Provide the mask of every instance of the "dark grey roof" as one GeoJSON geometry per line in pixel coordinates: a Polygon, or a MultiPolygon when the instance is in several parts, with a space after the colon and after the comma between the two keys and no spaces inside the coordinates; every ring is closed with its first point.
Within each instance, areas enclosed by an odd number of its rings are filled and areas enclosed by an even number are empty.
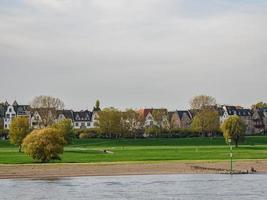
{"type": "Polygon", "coordinates": [[[16,105],[18,106],[13,106],[15,111],[17,114],[18,115],[26,115],[29,111],[30,113],[30,106],[28,105],[16,105]]]}
{"type": "Polygon", "coordinates": [[[91,121],[92,117],[92,112],[87,110],[83,111],[75,112],[73,112],[73,120],[76,121],[91,121]]]}
{"type": "Polygon", "coordinates": [[[228,114],[231,115],[246,116],[252,116],[253,113],[251,109],[244,109],[240,107],[232,106],[225,106],[228,114]]]}
{"type": "Polygon", "coordinates": [[[58,115],[63,114],[66,119],[70,119],[73,120],[73,111],[71,110],[58,110],[58,115]]]}
{"type": "Polygon", "coordinates": [[[190,111],[186,110],[177,110],[176,112],[181,120],[184,114],[186,114],[191,120],[192,118],[192,113],[190,111]]]}

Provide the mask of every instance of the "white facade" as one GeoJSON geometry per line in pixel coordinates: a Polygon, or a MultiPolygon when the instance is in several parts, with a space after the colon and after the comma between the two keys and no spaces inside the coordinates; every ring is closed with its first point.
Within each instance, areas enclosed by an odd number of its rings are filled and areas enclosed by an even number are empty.
{"type": "Polygon", "coordinates": [[[145,124],[144,122],[145,127],[150,127],[156,125],[157,125],[157,124],[154,119],[151,112],[149,112],[145,118],[145,124]]]}
{"type": "Polygon", "coordinates": [[[11,105],[10,104],[7,108],[7,110],[5,114],[4,123],[4,127],[5,129],[9,129],[10,125],[12,121],[12,119],[16,117],[16,113],[14,107],[11,105]]]}
{"type": "Polygon", "coordinates": [[[33,115],[31,117],[30,124],[32,128],[36,129],[41,128],[41,125],[42,121],[41,117],[37,111],[34,111],[33,115]]]}
{"type": "Polygon", "coordinates": [[[91,125],[91,121],[75,121],[74,124],[74,128],[77,129],[88,128],[92,128],[91,125]]]}

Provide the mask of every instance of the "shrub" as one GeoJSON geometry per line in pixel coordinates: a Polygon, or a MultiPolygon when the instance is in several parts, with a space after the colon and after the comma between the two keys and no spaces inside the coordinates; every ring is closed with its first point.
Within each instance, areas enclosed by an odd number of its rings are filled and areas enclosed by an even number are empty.
{"type": "Polygon", "coordinates": [[[89,134],[87,133],[80,133],[79,135],[79,139],[88,139],[89,138],[89,134]]]}
{"type": "Polygon", "coordinates": [[[83,129],[75,130],[75,134],[77,137],[82,139],[83,138],[84,140],[85,136],[87,138],[95,138],[99,136],[99,132],[100,132],[99,128],[90,128],[88,129],[83,129]],[[82,134],[83,134],[83,136],[79,136],[82,134]],[[87,135],[87,136],[84,135],[88,134],[87,135]]]}
{"type": "Polygon", "coordinates": [[[60,160],[59,154],[63,154],[64,144],[66,143],[64,137],[62,137],[62,133],[60,130],[53,128],[46,128],[39,130],[35,130],[26,137],[23,141],[23,142],[22,146],[25,153],[30,156],[34,159],[36,160],[40,160],[42,162],[49,162],[50,160],[54,160],[58,159],[60,160]]]}
{"type": "Polygon", "coordinates": [[[188,128],[174,128],[176,129],[171,129],[171,137],[185,138],[188,137],[195,137],[199,136],[199,132],[196,131],[188,128]]]}
{"type": "Polygon", "coordinates": [[[55,128],[59,130],[67,143],[70,144],[73,138],[75,138],[75,134],[71,120],[67,119],[64,119],[53,125],[52,124],[52,128],[55,128]]]}

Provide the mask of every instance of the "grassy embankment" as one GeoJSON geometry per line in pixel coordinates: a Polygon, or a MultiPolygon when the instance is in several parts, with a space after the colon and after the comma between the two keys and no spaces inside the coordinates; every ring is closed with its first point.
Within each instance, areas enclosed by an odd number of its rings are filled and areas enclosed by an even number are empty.
{"type": "MultiPolygon", "coordinates": [[[[63,163],[86,163],[109,162],[152,161],[172,161],[176,160],[180,161],[207,160],[224,160],[229,159],[229,148],[225,143],[223,138],[186,138],[182,139],[128,139],[114,140],[98,139],[76,140],[72,144],[65,147],[65,151],[62,156],[62,160],[56,162],[63,163]],[[103,149],[105,149],[114,153],[104,153],[103,149]]],[[[267,136],[255,136],[253,137],[247,137],[243,144],[238,148],[234,148],[234,159],[267,159],[267,136]]],[[[0,164],[31,163],[35,163],[32,159],[23,153],[18,153],[17,147],[11,145],[6,141],[0,141],[0,164]]]]}

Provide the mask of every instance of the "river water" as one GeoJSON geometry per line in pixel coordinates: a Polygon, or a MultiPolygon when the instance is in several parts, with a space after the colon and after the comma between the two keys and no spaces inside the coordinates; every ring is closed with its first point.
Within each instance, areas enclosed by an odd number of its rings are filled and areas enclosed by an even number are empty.
{"type": "Polygon", "coordinates": [[[77,200],[90,199],[94,200],[103,199],[158,199],[205,200],[255,200],[267,200],[267,174],[243,175],[235,175],[197,174],[181,174],[177,175],[149,175],[127,176],[110,176],[63,178],[51,180],[31,180],[27,179],[11,180],[0,180],[0,200],[36,200],[40,199],[45,200],[77,200]]]}

